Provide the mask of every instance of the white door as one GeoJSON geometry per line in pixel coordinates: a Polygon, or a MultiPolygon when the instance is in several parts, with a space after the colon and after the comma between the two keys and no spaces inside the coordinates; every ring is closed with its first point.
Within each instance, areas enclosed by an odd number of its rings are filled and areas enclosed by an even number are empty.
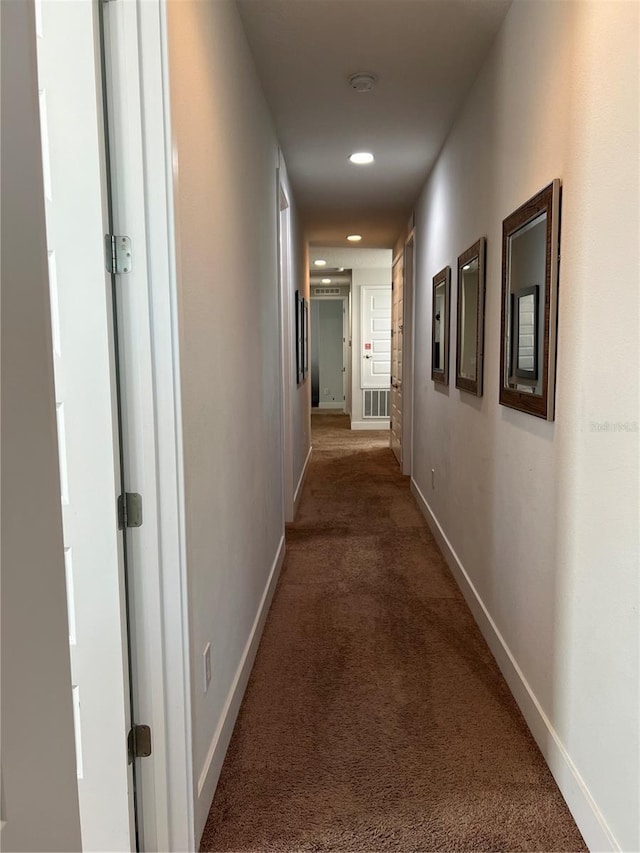
{"type": "Polygon", "coordinates": [[[123,535],[118,528],[117,499],[120,492],[120,461],[110,274],[106,273],[104,236],[108,229],[98,19],[98,4],[89,0],[35,0],[41,121],[60,469],[79,798],[83,850],[135,850],[132,768],[128,765],[127,740],[130,718],[130,704],[123,535]]]}
{"type": "Polygon", "coordinates": [[[361,388],[366,389],[388,389],[390,385],[391,355],[391,288],[382,286],[363,286],[361,293],[362,366],[361,375],[361,388]]]}
{"type": "Polygon", "coordinates": [[[392,318],[391,341],[391,380],[390,403],[390,445],[402,467],[403,400],[402,381],[404,315],[403,286],[403,256],[399,255],[393,266],[392,273],[392,318]]]}

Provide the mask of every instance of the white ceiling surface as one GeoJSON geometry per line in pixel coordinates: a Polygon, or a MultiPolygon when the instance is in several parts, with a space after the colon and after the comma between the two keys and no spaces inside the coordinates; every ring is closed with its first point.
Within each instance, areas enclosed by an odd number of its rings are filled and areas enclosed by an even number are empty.
{"type": "Polygon", "coordinates": [[[311,243],[343,244],[347,233],[361,233],[364,246],[392,246],[406,223],[412,207],[452,123],[507,12],[511,0],[236,0],[276,127],[297,202],[311,243]],[[379,79],[374,91],[360,94],[349,87],[348,76],[361,71],[373,72],[379,79]],[[354,166],[347,160],[352,151],[372,151],[377,159],[371,166],[354,166]]]}
{"type": "Polygon", "coordinates": [[[392,251],[387,249],[361,249],[326,247],[318,247],[312,246],[310,250],[310,282],[312,286],[322,286],[322,278],[330,278],[332,286],[341,285],[347,285],[351,283],[351,270],[358,269],[384,268],[389,271],[389,281],[391,275],[392,251]],[[327,261],[326,267],[318,267],[313,264],[316,259],[322,259],[327,261]],[[344,269],[346,273],[339,273],[340,268],[344,269]]]}
{"type": "Polygon", "coordinates": [[[315,274],[321,275],[324,270],[337,269],[341,267],[348,269],[391,268],[392,260],[392,253],[391,249],[344,248],[313,246],[310,249],[309,259],[311,271],[315,274]],[[314,261],[319,259],[327,261],[326,267],[316,267],[314,261]]]}

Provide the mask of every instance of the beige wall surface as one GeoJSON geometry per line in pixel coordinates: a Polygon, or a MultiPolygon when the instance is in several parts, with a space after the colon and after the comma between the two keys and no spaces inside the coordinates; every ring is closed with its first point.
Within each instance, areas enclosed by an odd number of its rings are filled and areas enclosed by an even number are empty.
{"type": "Polygon", "coordinates": [[[53,375],[53,365],[38,100],[34,11],[32,2],[1,3],[2,61],[1,75],[2,131],[2,520],[2,684],[2,804],[0,844],[5,851],[78,851],[81,845],[75,755],[68,630],[53,375]]]}
{"type": "MultiPolygon", "coordinates": [[[[208,812],[230,728],[223,728],[257,613],[283,537],[281,438],[281,354],[279,338],[277,141],[235,4],[226,0],[210,3],[187,0],[168,4],[169,67],[174,155],[185,493],[192,677],[192,706],[196,840],[200,835],[208,812]],[[205,694],[203,686],[203,652],[211,644],[212,683],[205,694]]],[[[296,405],[295,430],[302,431],[305,414],[305,386],[296,405]]],[[[295,270],[303,269],[300,235],[294,222],[295,270]]],[[[297,445],[295,467],[300,472],[304,461],[303,438],[297,445]]]]}
{"type": "MultiPolygon", "coordinates": [[[[416,339],[414,479],[521,673],[548,724],[546,738],[569,770],[561,784],[589,844],[631,850],[640,849],[638,709],[638,224],[638,4],[623,2],[527,2],[514,4],[421,195],[416,211],[416,339]],[[502,220],[555,177],[563,183],[556,409],[554,424],[498,405],[502,220]],[[487,273],[484,396],[479,401],[454,387],[438,390],[430,380],[431,276],[448,263],[454,271],[458,254],[482,235],[487,235],[487,273]]],[[[455,355],[455,280],[452,285],[451,358],[455,355]]]]}

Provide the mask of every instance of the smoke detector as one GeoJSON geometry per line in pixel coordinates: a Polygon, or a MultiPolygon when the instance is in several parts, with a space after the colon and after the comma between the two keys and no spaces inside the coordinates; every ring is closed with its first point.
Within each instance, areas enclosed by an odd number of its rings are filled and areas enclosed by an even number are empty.
{"type": "Polygon", "coordinates": [[[362,93],[371,91],[375,86],[377,82],[377,77],[373,74],[365,72],[352,74],[349,78],[349,84],[353,90],[362,93]]]}

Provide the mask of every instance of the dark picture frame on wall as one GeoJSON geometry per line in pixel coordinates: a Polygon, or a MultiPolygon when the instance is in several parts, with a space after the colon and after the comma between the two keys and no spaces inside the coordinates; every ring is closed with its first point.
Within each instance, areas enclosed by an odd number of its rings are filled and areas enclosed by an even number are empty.
{"type": "Polygon", "coordinates": [[[561,182],[556,179],[522,205],[503,221],[502,269],[502,311],[500,361],[500,404],[547,420],[553,420],[555,415],[555,396],[560,225],[561,211],[561,182]]]}
{"type": "Polygon", "coordinates": [[[303,325],[302,344],[302,368],[303,380],[307,376],[309,369],[309,337],[308,333],[309,327],[309,305],[307,300],[303,296],[302,303],[303,308],[302,313],[303,325]]]}
{"type": "Polygon", "coordinates": [[[296,351],[296,381],[297,385],[301,384],[304,378],[303,365],[304,356],[303,355],[303,325],[304,321],[303,302],[299,289],[295,291],[295,307],[296,351]]]}
{"type": "Polygon", "coordinates": [[[484,343],[485,294],[486,239],[482,237],[458,257],[457,286],[457,325],[456,348],[456,387],[478,397],[483,395],[484,343]]]}
{"type": "Polygon", "coordinates": [[[451,268],[447,266],[435,275],[432,280],[432,364],[431,377],[435,383],[448,386],[449,382],[449,358],[450,292],[451,268]]]}

